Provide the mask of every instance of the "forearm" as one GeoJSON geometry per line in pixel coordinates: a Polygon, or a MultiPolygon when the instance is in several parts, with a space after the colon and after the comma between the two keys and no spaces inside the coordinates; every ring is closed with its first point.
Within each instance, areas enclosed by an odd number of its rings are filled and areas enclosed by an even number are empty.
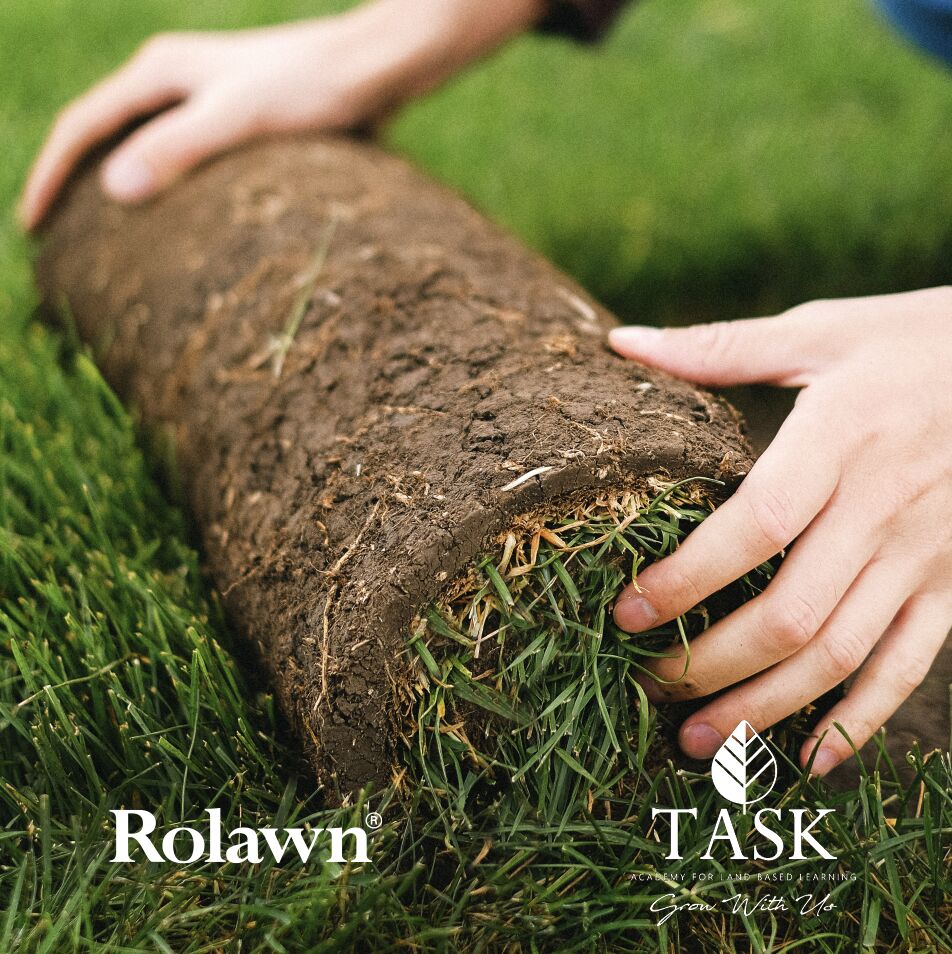
{"type": "Polygon", "coordinates": [[[491,52],[511,38],[531,28],[544,16],[549,7],[549,0],[374,0],[341,16],[340,26],[344,33],[364,38],[375,37],[375,43],[354,44],[358,51],[350,63],[356,75],[371,77],[383,110],[436,87],[467,64],[491,52]]]}

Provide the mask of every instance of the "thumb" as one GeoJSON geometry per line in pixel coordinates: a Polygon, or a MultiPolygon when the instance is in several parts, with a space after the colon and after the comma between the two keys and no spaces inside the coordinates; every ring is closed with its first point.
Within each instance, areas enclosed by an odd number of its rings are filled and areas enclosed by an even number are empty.
{"type": "Polygon", "coordinates": [[[183,104],[164,112],[135,132],[105,161],[101,176],[104,189],[112,198],[125,202],[139,202],[160,191],[201,161],[248,137],[252,124],[239,118],[240,114],[235,109],[216,106],[211,101],[189,100],[183,104]]]}
{"type": "Polygon", "coordinates": [[[612,329],[609,333],[609,344],[621,355],[700,384],[722,386],[760,382],[784,386],[800,386],[805,383],[806,346],[804,328],[786,316],[692,325],[684,328],[658,328],[646,326],[629,326],[612,329]]]}

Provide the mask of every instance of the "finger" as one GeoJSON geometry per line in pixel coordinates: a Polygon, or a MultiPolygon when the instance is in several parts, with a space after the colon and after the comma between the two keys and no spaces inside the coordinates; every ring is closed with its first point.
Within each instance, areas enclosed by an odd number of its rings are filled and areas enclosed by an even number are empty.
{"type": "Polygon", "coordinates": [[[805,767],[819,744],[811,769],[814,775],[824,775],[854,753],[850,741],[859,749],[880,729],[924,679],[952,629],[952,600],[936,595],[920,595],[909,600],[861,670],[846,697],[825,715],[801,749],[801,762],[805,767]],[[846,738],[838,728],[842,725],[846,738]]]}
{"type": "Polygon", "coordinates": [[[840,683],[857,669],[889,626],[910,590],[911,584],[902,565],[876,560],[864,570],[819,633],[798,652],[767,671],[718,698],[687,719],[680,730],[679,739],[682,749],[692,757],[710,757],[741,720],[746,720],[759,732],[808,705],[840,683]]]}
{"type": "Polygon", "coordinates": [[[648,326],[630,326],[611,329],[608,342],[620,355],[699,383],[715,386],[761,382],[785,386],[799,386],[806,383],[808,344],[804,337],[812,336],[812,325],[798,319],[797,313],[789,312],[779,316],[695,325],[683,328],[656,328],[648,326]]]}
{"type": "Polygon", "coordinates": [[[808,412],[795,409],[785,422],[774,441],[758,461],[735,495],[701,523],[681,544],[675,553],[639,573],[636,581],[624,589],[614,607],[614,622],[627,632],[639,632],[683,614],[709,596],[772,557],[793,541],[810,523],[831,498],[839,478],[838,451],[831,438],[824,437],[824,423],[808,412]],[[814,467],[803,467],[806,460],[818,461],[814,467]]]}
{"type": "Polygon", "coordinates": [[[868,523],[855,520],[845,507],[832,506],[825,509],[798,540],[766,590],[690,642],[690,658],[680,643],[671,656],[653,660],[648,667],[660,682],[648,676],[640,680],[652,701],[673,701],[705,696],[763,671],[795,653],[813,639],[875,553],[875,539],[868,523]]]}
{"type": "Polygon", "coordinates": [[[161,190],[204,159],[250,136],[252,129],[249,116],[232,106],[217,103],[213,100],[195,98],[162,114],[131,135],[105,162],[102,172],[103,186],[109,194],[124,201],[139,201],[161,190]]]}
{"type": "Polygon", "coordinates": [[[159,75],[145,70],[134,60],[99,84],[61,113],[39,154],[28,177],[20,203],[19,216],[24,227],[34,229],[45,215],[55,197],[79,159],[93,147],[120,129],[137,116],[148,114],[168,105],[184,95],[184,90],[172,81],[172,74],[159,75]]]}

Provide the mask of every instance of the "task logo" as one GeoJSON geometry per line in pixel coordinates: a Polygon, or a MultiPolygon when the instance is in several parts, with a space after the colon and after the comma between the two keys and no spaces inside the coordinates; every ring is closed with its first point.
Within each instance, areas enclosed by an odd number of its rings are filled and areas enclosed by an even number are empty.
{"type": "Polygon", "coordinates": [[[711,769],[712,782],[720,795],[728,801],[742,806],[745,814],[749,805],[760,801],[772,791],[777,781],[777,763],[765,742],[747,721],[743,719],[730,734],[714,756],[711,769]]]}
{"type": "MultiPolygon", "coordinates": [[[[822,807],[814,812],[806,808],[758,808],[751,824],[742,824],[740,816],[733,817],[728,807],[722,807],[717,814],[705,851],[699,855],[700,860],[713,860],[713,850],[718,843],[725,843],[733,860],[748,860],[739,832],[752,828],[754,860],[774,861],[784,857],[794,860],[803,860],[811,855],[828,860],[836,859],[816,838],[818,824],[835,810],[822,807]]],[[[767,743],[746,720],[741,720],[714,755],[711,768],[711,779],[718,793],[728,802],[742,807],[744,816],[749,807],[759,802],[772,792],[778,779],[777,762],[767,743]]],[[[658,817],[668,818],[670,836],[667,860],[682,859],[682,819],[698,820],[698,808],[668,808],[652,806],[652,825],[658,817]]]]}

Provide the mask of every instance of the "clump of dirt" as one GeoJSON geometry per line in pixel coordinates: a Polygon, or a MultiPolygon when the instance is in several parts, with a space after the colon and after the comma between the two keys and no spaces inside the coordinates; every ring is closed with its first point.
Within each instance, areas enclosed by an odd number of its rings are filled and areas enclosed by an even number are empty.
{"type": "Polygon", "coordinates": [[[150,426],[169,431],[209,567],[235,628],[252,643],[320,781],[339,799],[365,784],[386,785],[400,772],[404,711],[415,698],[416,671],[404,649],[411,622],[518,522],[572,512],[610,490],[644,488],[649,476],[718,478],[729,492],[752,463],[735,414],[726,404],[695,387],[615,357],[603,342],[614,319],[565,276],[484,219],[462,199],[369,143],[302,137],[257,144],[212,161],[170,191],[137,209],[110,204],[100,192],[93,161],[75,179],[48,225],[36,275],[47,303],[69,309],[79,333],[92,344],[106,378],[150,426]]]}

